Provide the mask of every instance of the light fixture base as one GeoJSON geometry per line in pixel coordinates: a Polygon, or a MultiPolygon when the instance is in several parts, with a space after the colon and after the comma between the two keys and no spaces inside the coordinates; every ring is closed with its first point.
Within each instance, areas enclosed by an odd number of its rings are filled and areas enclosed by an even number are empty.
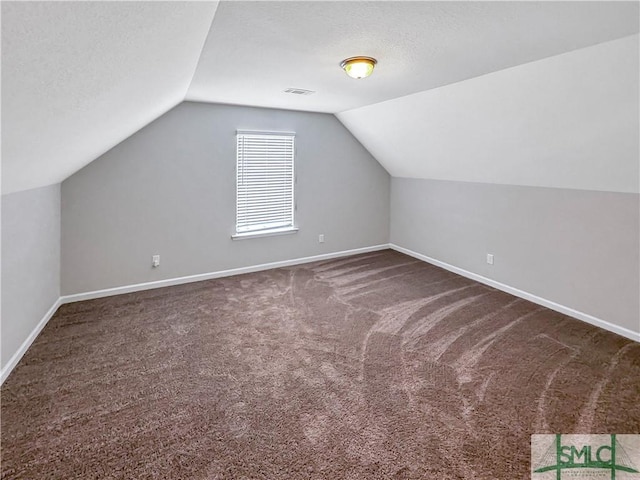
{"type": "Polygon", "coordinates": [[[350,77],[358,79],[368,77],[372,73],[377,61],[375,58],[364,56],[355,56],[343,60],[340,64],[341,67],[350,77]]]}

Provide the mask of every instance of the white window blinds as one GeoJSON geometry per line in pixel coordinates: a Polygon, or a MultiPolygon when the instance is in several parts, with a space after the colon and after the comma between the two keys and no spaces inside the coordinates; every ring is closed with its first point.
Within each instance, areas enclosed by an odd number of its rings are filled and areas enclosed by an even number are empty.
{"type": "Polygon", "coordinates": [[[237,132],[237,173],[236,230],[238,234],[253,232],[265,232],[271,230],[283,230],[294,227],[294,134],[249,133],[237,132]]]}

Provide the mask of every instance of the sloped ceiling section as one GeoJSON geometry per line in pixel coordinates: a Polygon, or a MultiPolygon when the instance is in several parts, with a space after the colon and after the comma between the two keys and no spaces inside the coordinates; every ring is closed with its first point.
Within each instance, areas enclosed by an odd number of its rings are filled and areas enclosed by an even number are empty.
{"type": "Polygon", "coordinates": [[[476,182],[638,193],[640,180],[639,113],[639,36],[634,35],[489,74],[462,82],[341,113],[337,116],[393,176],[476,182]]]}
{"type": "MultiPolygon", "coordinates": [[[[554,77],[556,70],[525,66],[521,76],[513,67],[638,33],[638,2],[431,2],[361,1],[357,2],[265,1],[148,1],[2,2],[2,192],[6,193],[58,183],[186,98],[190,100],[336,113],[344,123],[394,175],[535,184],[570,184],[577,188],[593,186],[594,181],[567,181],[579,161],[576,155],[551,166],[558,174],[553,181],[539,170],[548,168],[541,158],[552,157],[543,147],[512,161],[489,159],[497,154],[508,156],[520,146],[534,146],[534,140],[561,142],[543,134],[543,117],[520,117],[516,106],[532,109],[525,101],[506,96],[556,99],[544,93],[547,76],[554,77]],[[337,65],[343,58],[365,54],[379,59],[374,76],[358,81],[348,78],[337,65]],[[532,137],[523,141],[506,135],[519,123],[534,122],[532,137]],[[505,144],[499,151],[489,145],[498,135],[490,126],[502,129],[505,144]],[[282,92],[291,86],[318,92],[307,97],[282,92]],[[511,85],[522,81],[530,90],[511,85]],[[522,175],[507,170],[524,169],[522,175]]],[[[604,119],[626,122],[630,108],[619,104],[624,94],[615,90],[611,107],[598,102],[604,121],[594,121],[583,131],[603,136],[607,130],[604,119]],[[613,107],[621,109],[619,117],[612,113],[613,107]]],[[[558,99],[557,110],[570,107],[570,82],[580,85],[586,95],[608,83],[605,72],[595,69],[596,80],[565,72],[568,97],[558,99]]],[[[616,174],[603,170],[600,189],[632,190],[626,169],[616,174]]],[[[581,126],[580,106],[561,115],[568,140],[582,129],[565,125],[576,118],[581,126]]],[[[610,82],[626,92],[630,86],[613,76],[637,67],[637,58],[626,66],[612,65],[610,82]]],[[[601,159],[593,164],[592,178],[606,167],[601,159]]],[[[577,65],[586,76],[594,73],[588,61],[577,65]]],[[[620,57],[602,58],[603,68],[620,57]]],[[[613,132],[612,140],[630,141],[613,132]]],[[[635,124],[620,125],[624,131],[635,124]]]]}
{"type": "Polygon", "coordinates": [[[233,1],[220,3],[192,84],[187,95],[187,100],[228,103],[335,113],[426,90],[610,40],[637,33],[637,3],[601,2],[446,2],[421,1],[407,2],[388,1],[332,2],[292,1],[278,2],[233,1]],[[353,55],[370,55],[379,60],[374,76],[358,81],[348,78],[339,67],[340,61],[353,55]],[[309,96],[290,95],[282,92],[289,87],[302,88],[318,92],[309,96]]]}
{"type": "Polygon", "coordinates": [[[2,1],[2,193],[9,193],[59,182],[183,100],[189,85],[216,9],[218,2],[6,2],[2,1]]]}

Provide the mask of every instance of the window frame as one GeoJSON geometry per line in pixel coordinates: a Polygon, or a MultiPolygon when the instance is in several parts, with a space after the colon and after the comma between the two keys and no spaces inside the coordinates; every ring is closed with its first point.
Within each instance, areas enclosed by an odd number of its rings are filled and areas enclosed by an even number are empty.
{"type": "Polygon", "coordinates": [[[235,224],[232,239],[241,239],[268,236],[292,234],[297,232],[296,217],[297,206],[296,201],[296,183],[297,178],[295,165],[297,155],[296,136],[295,132],[287,131],[244,130],[237,130],[235,135],[236,141],[236,157],[235,180],[235,224]],[[291,171],[291,224],[289,225],[278,227],[238,231],[239,207],[239,191],[240,185],[239,181],[240,155],[240,136],[251,136],[262,137],[266,136],[283,137],[290,137],[292,144],[291,171]]]}

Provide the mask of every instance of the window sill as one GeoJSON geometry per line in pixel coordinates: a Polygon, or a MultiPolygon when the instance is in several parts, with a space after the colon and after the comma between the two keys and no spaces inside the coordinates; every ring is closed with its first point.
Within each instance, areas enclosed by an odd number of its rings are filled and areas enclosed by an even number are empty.
{"type": "Polygon", "coordinates": [[[271,236],[293,234],[298,232],[298,227],[286,227],[288,228],[283,228],[261,231],[256,232],[252,232],[236,233],[230,237],[234,240],[240,240],[261,237],[266,237],[271,236]]]}

